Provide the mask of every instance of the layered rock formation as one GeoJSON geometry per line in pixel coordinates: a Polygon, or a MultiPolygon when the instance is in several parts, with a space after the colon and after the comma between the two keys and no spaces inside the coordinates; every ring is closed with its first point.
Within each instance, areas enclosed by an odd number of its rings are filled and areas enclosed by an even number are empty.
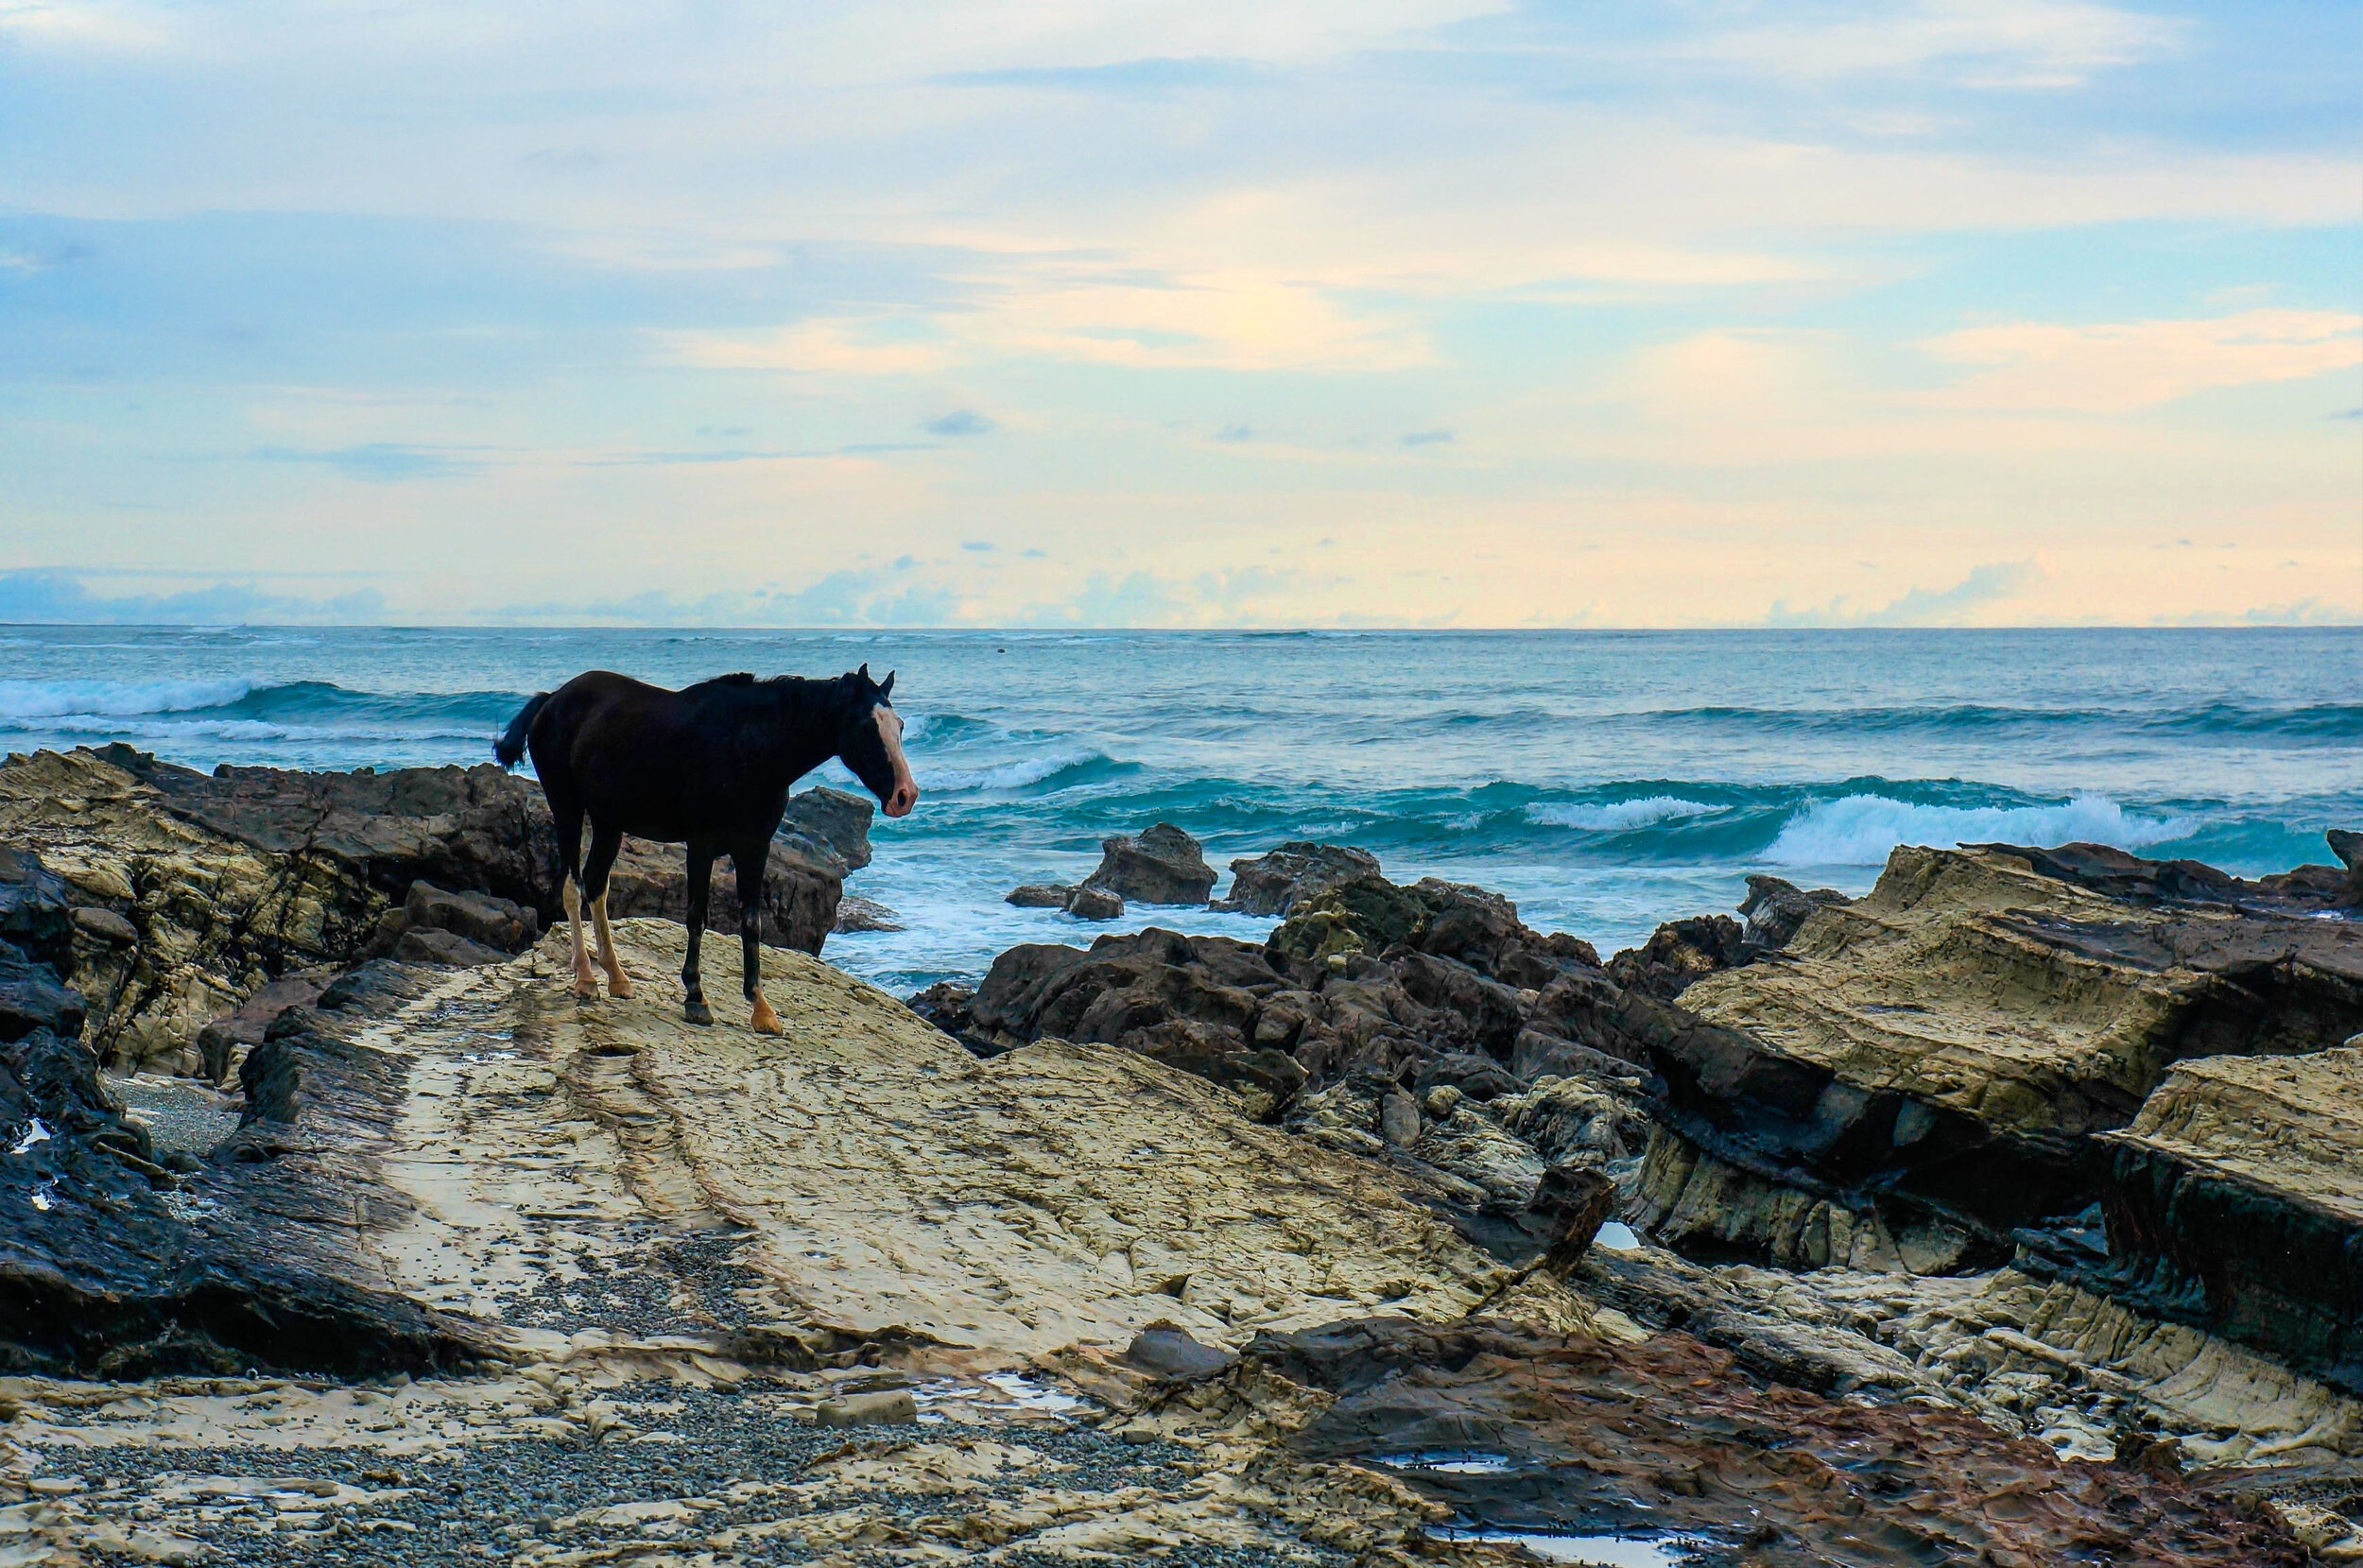
{"type": "MultiPolygon", "coordinates": [[[[80,1334],[60,1302],[0,1318],[25,1366],[164,1368],[473,1369],[376,1389],[251,1381],[142,1384],[102,1422],[80,1420],[75,1385],[14,1378],[0,1465],[53,1500],[28,1528],[103,1542],[164,1528],[234,1548],[235,1527],[171,1490],[184,1444],[310,1501],[277,1524],[306,1542],[338,1517],[458,1531],[399,1503],[423,1468],[515,1531],[588,1559],[664,1550],[733,1562],[776,1550],[1243,1552],[1256,1559],[1325,1551],[1373,1562],[1503,1560],[1455,1533],[1482,1526],[1654,1535],[1774,1565],[2145,1552],[2155,1563],[2298,1564],[2305,1559],[2283,1515],[2150,1464],[2067,1461],[1843,1331],[1751,1330],[1750,1303],[1715,1315],[1707,1297],[1734,1289],[1664,1255],[1581,1249],[1509,1266],[1445,1217],[1429,1164],[1361,1148],[1344,1127],[1296,1133],[1254,1120],[1240,1096],[1122,1047],[1044,1039],[981,1061],[871,989],[792,954],[773,985],[784,1038],[680,1022],[678,925],[623,921],[618,940],[642,991],[629,1002],[575,1000],[560,934],[507,964],[453,971],[374,960],[281,1020],[245,1065],[246,1123],[163,1208],[214,1268],[170,1334],[120,1323],[80,1334]],[[977,1374],[1026,1364],[1061,1372],[1100,1402],[1067,1437],[1015,1427],[977,1374]],[[660,1440],[664,1481],[535,1522],[528,1510],[647,1445],[660,1440]],[[923,1399],[950,1424],[876,1439],[797,1436],[842,1421],[906,1419],[923,1399]],[[1010,1491],[959,1479],[1044,1458],[1064,1456],[1010,1491]],[[1073,1477],[1131,1451],[1131,1486],[1095,1490],[1073,1477]],[[321,1301],[361,1328],[338,1339],[306,1325],[321,1301]],[[137,1483],[88,1494],[58,1477],[97,1472],[137,1483]],[[264,1309],[298,1329],[264,1341],[240,1326],[264,1309]],[[1435,1449],[1480,1450],[1479,1463],[1439,1469],[1435,1449]],[[261,1276],[239,1247],[267,1248],[279,1271],[261,1276]],[[1188,1470],[1147,1465],[1178,1441],[1188,1470]]],[[[1468,1066],[1420,1094],[1421,1139],[1454,1141],[1479,1105],[1560,1151],[1580,1149],[1613,1108],[1554,1085],[1519,1090],[1468,1066]]]]}
{"type": "Polygon", "coordinates": [[[1667,1085],[1666,1127],[1705,1158],[1666,1148],[1645,1182],[1647,1220],[1706,1239],[1677,1215],[1708,1210],[1724,1216],[1715,1240],[1781,1263],[1819,1264],[1832,1203],[1896,1232],[1918,1228],[1946,1263],[2007,1255],[2015,1229],[2079,1212],[2097,1199],[2107,1156],[2093,1135],[2127,1125],[2174,1063],[2198,1057],[2315,1052],[2363,1026],[2363,925],[2305,918],[2321,907],[2278,887],[2238,884],[2213,871],[2070,846],[2067,851],[1899,849],[1870,896],[1814,911],[1777,957],[1699,978],[1680,998],[1704,1024],[1652,1048],[1667,1085]],[[1751,1232],[1746,1190],[1785,1192],[1751,1232]],[[1685,1200],[1683,1187],[1706,1180],[1722,1189],[1708,1202],[1685,1200]]]}
{"type": "MultiPolygon", "coordinates": [[[[402,945],[416,961],[481,962],[523,945],[559,913],[552,830],[537,786],[489,766],[336,774],[227,767],[206,775],[116,746],[9,758],[0,775],[0,926],[19,927],[89,1000],[92,1046],[109,1062],[194,1074],[207,1065],[203,1031],[269,986],[402,945]]],[[[866,860],[867,804],[833,791],[817,802],[801,796],[788,832],[773,844],[766,890],[766,939],[817,952],[833,925],[846,869],[866,860]]],[[[681,849],[629,843],[612,880],[611,909],[681,918],[687,905],[681,849]]],[[[710,923],[734,935],[739,920],[734,881],[725,872],[715,879],[710,923]]],[[[210,1050],[216,1071],[255,1033],[247,1025],[210,1050]]]]}
{"type": "Polygon", "coordinates": [[[2295,1057],[2215,1057],[2176,1065],[2128,1128],[2100,1135],[2111,1161],[2101,1194],[2110,1262],[2099,1273],[2111,1288],[2151,1308],[2268,1351],[2363,1393],[2363,1037],[2337,1049],[2295,1057]]]}

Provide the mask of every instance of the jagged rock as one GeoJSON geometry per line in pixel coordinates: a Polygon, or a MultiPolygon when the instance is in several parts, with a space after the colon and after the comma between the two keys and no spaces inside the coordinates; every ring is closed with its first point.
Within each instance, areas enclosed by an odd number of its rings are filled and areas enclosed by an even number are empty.
{"type": "Polygon", "coordinates": [[[1766,874],[1750,874],[1745,881],[1750,892],[1737,910],[1746,922],[1742,935],[1748,945],[1768,951],[1785,948],[1806,920],[1820,907],[1844,905],[1851,902],[1846,896],[1831,888],[1802,890],[1783,879],[1766,874]]]}
{"type": "Polygon", "coordinates": [[[422,925],[405,931],[395,944],[391,956],[402,962],[474,967],[503,962],[510,956],[498,949],[480,944],[455,932],[422,925]]]}
{"type": "Polygon", "coordinates": [[[1205,905],[1216,876],[1206,863],[1200,842],[1172,823],[1158,822],[1138,836],[1116,836],[1103,840],[1103,861],[1084,884],[1130,902],[1159,905],[1205,905]]]}
{"type": "Polygon", "coordinates": [[[1617,953],[1605,967],[1608,975],[1621,987],[1671,1002],[1699,977],[1744,963],[1749,954],[1740,925],[1729,917],[1716,915],[1687,918],[1660,925],[1643,948],[1617,953]]]}
{"type": "Polygon", "coordinates": [[[384,1051],[309,1042],[283,1030],[279,1049],[308,1055],[303,1099],[313,1136],[334,1151],[317,1165],[285,1139],[262,1159],[205,1167],[190,1183],[196,1204],[176,1208],[166,1194],[184,1181],[153,1163],[147,1134],[104,1085],[96,1056],[80,1042],[42,1030],[0,1046],[0,1125],[42,1130],[0,1161],[0,1368],[120,1379],[173,1372],[235,1373],[250,1367],[299,1368],[357,1375],[454,1368],[485,1353],[480,1332],[386,1290],[366,1255],[337,1239],[391,1220],[354,1174],[363,1168],[328,1130],[339,1116],[389,1123],[399,1110],[401,1073],[387,1074],[384,1051]]]}
{"type": "Polygon", "coordinates": [[[897,932],[906,929],[895,912],[881,903],[855,895],[847,894],[840,897],[833,930],[837,932],[897,932]]]}
{"type": "Polygon", "coordinates": [[[72,976],[74,911],[70,908],[64,880],[43,866],[38,855],[29,850],[0,845],[0,940],[11,943],[35,962],[50,965],[63,978],[72,976]]]}
{"type": "Polygon", "coordinates": [[[1518,1077],[1491,1056],[1466,1052],[1448,1052],[1422,1063],[1412,1082],[1417,1093],[1424,1097],[1440,1087],[1448,1087],[1457,1094],[1482,1104],[1525,1089],[1518,1077]]]}
{"type": "Polygon", "coordinates": [[[1927,1221],[1982,1232],[1990,1248],[2007,1248],[2011,1229],[2082,1209],[2096,1198],[2106,1156],[2092,1135],[2125,1126],[2175,1062],[2206,1056],[2304,1053],[2363,1027],[2363,926],[2294,917],[2290,896],[2183,863],[2145,862],[2088,845],[2055,851],[1898,849],[1871,895],[1812,914],[1776,964],[1751,964],[1696,981],[1682,997],[1699,1023],[1650,1046],[1667,1088],[1666,1126],[1731,1168],[1848,1206],[1874,1209],[1899,1233],[1927,1221]]]}
{"type": "Polygon", "coordinates": [[[2341,892],[2348,905],[2363,905],[2363,834],[2333,828],[2326,833],[2328,844],[2345,870],[2345,878],[2341,892]]]}
{"type": "Polygon", "coordinates": [[[1419,1142],[1423,1126],[1423,1118],[1419,1108],[1410,1096],[1398,1092],[1389,1092],[1381,1099],[1377,1124],[1378,1133],[1384,1143],[1398,1148],[1409,1149],[1419,1142]]]}
{"type": "Polygon", "coordinates": [[[40,1029],[70,1038],[81,1034],[87,1009],[81,993],[60,983],[55,972],[46,964],[33,962],[13,944],[0,940],[0,1041],[16,1040],[40,1029]]]}
{"type": "Polygon", "coordinates": [[[2299,1365],[2351,1392],[2363,1394],[2363,1037],[2340,1048],[2295,1058],[2217,1057],[2178,1064],[2149,1097],[2129,1128],[2100,1137],[2112,1159],[2101,1195],[2110,1256],[2107,1268],[2078,1271],[2164,1316],[2190,1320],[2299,1365]]]}
{"type": "MultiPolygon", "coordinates": [[[[397,902],[420,880],[440,890],[508,900],[546,922],[559,914],[551,829],[538,786],[489,766],[329,774],[228,767],[207,776],[119,746],[13,758],[0,767],[0,834],[38,850],[72,902],[129,923],[135,940],[74,925],[72,979],[92,1001],[94,1047],[113,1065],[197,1074],[204,1064],[198,1040],[205,1026],[278,976],[390,950],[409,922],[397,902]]],[[[822,862],[798,839],[774,843],[767,889],[766,940],[817,950],[833,925],[842,875],[833,853],[822,862]]],[[[685,854],[678,847],[628,843],[612,883],[611,909],[685,915],[685,854]]],[[[727,872],[715,877],[711,924],[736,933],[735,884],[727,872]]]]}
{"type": "Polygon", "coordinates": [[[521,951],[537,940],[542,927],[534,912],[512,902],[488,894],[446,891],[422,880],[411,883],[403,906],[413,927],[430,928],[450,933],[504,954],[521,951]]]}
{"type": "Polygon", "coordinates": [[[973,1009],[975,997],[975,989],[957,980],[942,980],[907,998],[906,1004],[916,1015],[956,1039],[964,1039],[975,1026],[973,1009]]]}
{"type": "Polygon", "coordinates": [[[334,970],[324,967],[294,973],[267,984],[246,998],[233,1012],[209,1022],[199,1032],[198,1042],[204,1078],[216,1083],[225,1082],[242,1062],[245,1052],[261,1043],[270,1024],[288,1007],[313,1007],[336,977],[334,970]]]}
{"type": "Polygon", "coordinates": [[[1005,902],[1016,907],[1047,907],[1063,909],[1076,890],[1070,884],[1023,884],[1006,895],[1005,902]]]}
{"type": "Polygon", "coordinates": [[[842,865],[837,876],[868,867],[872,855],[868,833],[875,816],[872,801],[861,796],[821,785],[790,796],[779,833],[785,838],[799,839],[810,857],[824,863],[830,856],[842,865]]]}
{"type": "Polygon", "coordinates": [[[139,939],[137,928],[127,919],[112,910],[94,906],[78,906],[72,910],[73,922],[77,930],[110,945],[121,947],[134,945],[139,939]]]}
{"type": "Polygon", "coordinates": [[[1302,900],[1338,885],[1381,873],[1377,857],[1355,848],[1295,839],[1261,856],[1232,860],[1233,882],[1228,896],[1213,905],[1216,909],[1264,916],[1286,916],[1302,900]]]}
{"type": "MultiPolygon", "coordinates": [[[[764,887],[764,916],[759,931],[765,944],[818,954],[834,925],[843,886],[832,860],[817,859],[792,840],[774,839],[769,849],[764,887]]],[[[687,868],[685,849],[681,845],[654,844],[627,838],[611,879],[609,900],[610,918],[643,917],[685,922],[687,913],[687,868]]],[[[716,865],[709,884],[708,930],[734,938],[740,929],[740,903],[736,876],[724,861],[716,865]]]]}
{"type": "MultiPolygon", "coordinates": [[[[1412,1137],[1406,1145],[1415,1156],[1482,1189],[1491,1207],[1512,1214],[1526,1210],[1536,1197],[1546,1164],[1531,1146],[1505,1131],[1497,1122],[1471,1107],[1452,1103],[1447,1115],[1423,1119],[1406,1095],[1389,1097],[1383,1117],[1400,1101],[1411,1113],[1405,1119],[1412,1137]]],[[[1385,1134],[1390,1143],[1399,1141],[1391,1130],[1385,1134]]]]}
{"type": "Polygon", "coordinates": [[[1505,1130],[1533,1149],[1544,1165],[1598,1165],[1627,1158],[1646,1145],[1650,1123],[1630,1099],[1607,1093],[1579,1078],[1558,1078],[1487,1103],[1488,1112],[1497,1117],[1505,1130]]]}

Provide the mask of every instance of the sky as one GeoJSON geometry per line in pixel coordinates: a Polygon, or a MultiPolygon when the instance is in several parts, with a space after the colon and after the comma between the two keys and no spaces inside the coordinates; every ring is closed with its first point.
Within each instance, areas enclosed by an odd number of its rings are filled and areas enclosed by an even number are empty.
{"type": "Polygon", "coordinates": [[[0,0],[0,620],[622,624],[1571,627],[2339,623],[2363,621],[2363,19],[2353,3],[2137,6],[2078,0],[1506,5],[1481,0],[1185,0],[809,6],[0,0]]]}

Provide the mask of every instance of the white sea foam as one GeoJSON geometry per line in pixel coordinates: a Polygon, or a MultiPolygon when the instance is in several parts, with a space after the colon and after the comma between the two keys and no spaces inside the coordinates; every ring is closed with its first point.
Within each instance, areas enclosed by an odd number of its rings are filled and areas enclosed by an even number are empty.
{"type": "Polygon", "coordinates": [[[1601,804],[1538,802],[1526,806],[1526,818],[1538,824],[1568,827],[1595,832],[1621,832],[1663,821],[1705,815],[1720,809],[1713,804],[1672,796],[1656,796],[1601,804]]]}
{"type": "Polygon", "coordinates": [[[0,716],[29,717],[90,715],[130,715],[189,711],[223,706],[242,699],[253,689],[253,683],[243,680],[126,681],[0,681],[0,716]]]}
{"type": "Polygon", "coordinates": [[[2103,795],[2079,796],[2061,804],[1997,807],[1962,807],[1917,803],[1871,795],[1853,795],[1814,804],[1789,820],[1761,858],[1771,864],[1796,866],[1877,865],[1884,862],[1892,849],[1903,844],[1952,845],[1987,841],[2054,844],[2081,840],[2134,849],[2187,836],[2197,825],[2183,818],[2145,818],[2132,815],[2103,795]]]}
{"type": "Polygon", "coordinates": [[[1104,754],[1088,749],[1055,752],[980,768],[938,767],[919,770],[916,777],[923,790],[943,792],[1005,790],[1025,787],[1044,781],[1069,768],[1106,760],[1104,754]]]}

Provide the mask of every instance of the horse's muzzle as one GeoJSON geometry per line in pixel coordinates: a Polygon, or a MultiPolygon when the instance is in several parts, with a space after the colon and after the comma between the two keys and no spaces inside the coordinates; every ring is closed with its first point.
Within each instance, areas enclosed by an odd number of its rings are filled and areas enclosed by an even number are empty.
{"type": "Polygon", "coordinates": [[[914,808],[919,797],[919,792],[915,785],[906,784],[896,787],[883,802],[883,809],[886,816],[891,818],[897,818],[907,816],[914,808]]]}

